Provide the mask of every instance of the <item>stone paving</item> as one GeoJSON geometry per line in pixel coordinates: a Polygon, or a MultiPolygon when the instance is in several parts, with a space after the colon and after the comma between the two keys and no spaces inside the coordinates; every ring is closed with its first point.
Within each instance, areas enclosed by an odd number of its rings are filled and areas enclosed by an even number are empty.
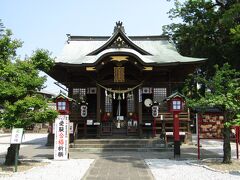
{"type": "MultiPolygon", "coordinates": [[[[128,180],[154,180],[153,176],[150,170],[146,164],[144,160],[147,159],[174,159],[172,151],[162,152],[145,152],[111,151],[113,152],[95,153],[85,153],[73,152],[70,154],[70,158],[84,158],[95,159],[95,161],[90,167],[82,180],[95,180],[99,179],[110,180],[123,180],[121,179],[128,180]]],[[[180,159],[197,159],[196,151],[197,153],[196,147],[192,146],[186,146],[184,145],[182,149],[181,155],[180,159]]],[[[201,150],[205,158],[210,157],[219,157],[218,155],[213,153],[209,151],[201,150]]]]}
{"type": "MultiPolygon", "coordinates": [[[[70,159],[94,159],[94,161],[83,178],[85,180],[97,179],[116,180],[120,179],[129,180],[139,180],[143,179],[146,180],[150,180],[154,179],[152,174],[148,167],[145,163],[144,159],[167,159],[174,160],[173,153],[172,151],[160,152],[141,152],[115,151],[110,152],[94,153],[78,152],[74,152],[70,153],[70,159]]],[[[35,140],[32,140],[30,134],[29,136],[30,141],[24,143],[24,146],[21,146],[20,154],[20,158],[29,159],[53,159],[53,147],[45,147],[46,139],[45,135],[40,136],[36,136],[35,140]]],[[[196,146],[192,145],[181,145],[181,153],[180,160],[189,159],[197,159],[197,150],[196,146]]],[[[222,146],[214,147],[214,149],[209,150],[203,146],[201,149],[201,158],[207,158],[222,157],[222,154],[219,154],[217,150],[221,150],[222,146]]],[[[2,137],[0,137],[0,150],[1,146],[10,145],[2,140],[6,140],[7,136],[5,135],[2,137]]],[[[0,159],[4,160],[5,153],[1,152],[0,155],[0,159]]],[[[8,138],[7,142],[9,142],[9,134],[8,138]]],[[[215,140],[214,144],[218,144],[215,140]]],[[[209,145],[212,149],[213,145],[209,145]]]]}
{"type": "Polygon", "coordinates": [[[118,156],[120,157],[116,157],[104,158],[106,159],[101,158],[97,159],[90,169],[88,171],[83,179],[84,180],[94,180],[101,179],[112,180],[110,179],[119,180],[152,180],[153,178],[152,174],[149,169],[145,164],[144,160],[142,159],[131,157],[122,156],[124,157],[118,156]]]}

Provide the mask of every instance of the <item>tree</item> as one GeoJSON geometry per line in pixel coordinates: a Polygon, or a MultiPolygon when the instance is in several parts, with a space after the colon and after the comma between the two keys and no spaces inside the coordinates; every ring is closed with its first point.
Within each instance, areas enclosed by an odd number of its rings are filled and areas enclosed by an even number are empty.
{"type": "MultiPolygon", "coordinates": [[[[10,30],[5,30],[1,25],[0,46],[0,105],[4,107],[4,112],[0,114],[0,127],[15,128],[17,127],[24,128],[35,123],[40,123],[52,121],[57,115],[56,111],[47,108],[47,103],[37,92],[43,88],[43,85],[47,77],[39,77],[39,70],[43,70],[45,71],[49,70],[54,63],[53,59],[50,58],[50,54],[48,51],[40,49],[36,50],[30,58],[23,60],[18,59],[16,52],[17,48],[21,47],[22,43],[18,40],[12,39],[12,34],[10,30]]],[[[5,164],[10,165],[14,163],[16,145],[10,145],[6,158],[5,164]]]]}
{"type": "Polygon", "coordinates": [[[169,11],[170,18],[174,19],[177,18],[183,19],[181,23],[174,23],[163,27],[164,33],[171,36],[173,41],[180,53],[186,56],[199,57],[205,57],[209,60],[203,67],[210,76],[215,72],[213,67],[215,64],[222,65],[227,62],[236,69],[240,69],[240,65],[238,61],[240,54],[240,37],[240,5],[239,0],[187,0],[181,3],[177,0],[174,0],[175,4],[175,7],[169,11]]]}
{"type": "Polygon", "coordinates": [[[220,69],[218,65],[214,66],[216,70],[214,75],[210,78],[206,78],[206,76],[191,76],[190,80],[187,81],[184,91],[184,93],[187,97],[187,103],[191,108],[202,107],[216,107],[220,109],[224,114],[224,118],[225,120],[223,134],[224,138],[224,142],[223,149],[224,153],[223,162],[226,163],[231,163],[231,157],[230,134],[230,126],[240,122],[239,120],[240,110],[240,72],[235,70],[231,68],[229,64],[224,64],[220,69]],[[199,92],[192,89],[192,78],[197,83],[202,86],[204,86],[205,91],[199,92]]]}
{"type": "Polygon", "coordinates": [[[177,0],[174,0],[175,7],[169,11],[170,18],[174,19],[179,18],[183,19],[181,23],[174,23],[163,27],[164,34],[169,35],[182,55],[196,57],[207,57],[207,62],[197,70],[187,82],[189,95],[192,99],[188,98],[189,106],[203,105],[219,106],[225,114],[226,123],[224,129],[224,158],[223,162],[228,163],[231,161],[229,134],[230,130],[228,126],[229,122],[233,122],[233,119],[239,111],[239,95],[235,92],[239,92],[239,81],[236,77],[240,74],[235,70],[231,70],[229,65],[225,65],[221,68],[218,67],[214,68],[215,63],[220,66],[226,63],[230,64],[234,68],[238,70],[240,69],[239,57],[240,55],[240,4],[239,0],[187,0],[181,3],[177,0]],[[197,89],[197,83],[201,84],[200,90],[197,89]],[[205,91],[209,89],[211,93],[205,91]]]}

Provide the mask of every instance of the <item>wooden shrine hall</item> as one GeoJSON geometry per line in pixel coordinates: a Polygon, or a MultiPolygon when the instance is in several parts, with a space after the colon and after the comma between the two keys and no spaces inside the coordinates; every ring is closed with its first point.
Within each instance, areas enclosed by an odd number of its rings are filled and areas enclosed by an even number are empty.
{"type": "MultiPolygon", "coordinates": [[[[184,81],[188,74],[193,72],[198,65],[204,62],[205,59],[187,57],[181,56],[170,42],[168,36],[128,36],[121,22],[117,22],[112,36],[77,36],[67,35],[68,39],[63,49],[62,53],[56,60],[55,65],[49,73],[50,76],[68,88],[68,96],[73,100],[67,105],[62,103],[63,109],[69,106],[69,120],[74,123],[74,134],[77,138],[100,137],[127,137],[131,136],[140,137],[151,137],[159,135],[163,133],[173,131],[173,116],[169,109],[169,105],[166,99],[183,86],[184,81]],[[157,110],[152,108],[153,105],[158,106],[157,110]]],[[[180,131],[185,132],[190,131],[190,120],[188,111],[185,109],[180,114],[180,131]]],[[[184,107],[184,100],[182,103],[184,107]]]]}

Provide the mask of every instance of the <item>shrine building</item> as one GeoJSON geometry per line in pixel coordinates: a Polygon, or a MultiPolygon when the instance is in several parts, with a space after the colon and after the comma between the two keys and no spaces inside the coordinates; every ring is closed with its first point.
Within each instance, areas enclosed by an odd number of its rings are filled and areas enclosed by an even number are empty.
{"type": "MultiPolygon", "coordinates": [[[[185,57],[179,54],[173,44],[171,44],[168,37],[163,35],[155,36],[128,36],[121,21],[117,23],[111,36],[77,36],[67,35],[68,39],[64,47],[62,52],[55,61],[55,65],[49,73],[51,77],[68,88],[68,96],[72,100],[61,104],[62,110],[69,107],[68,115],[70,120],[74,125],[74,132],[75,138],[102,137],[126,137],[130,136],[141,137],[154,137],[162,133],[173,132],[173,115],[169,109],[171,108],[167,101],[169,97],[181,97],[177,92],[182,86],[188,74],[193,72],[206,59],[200,58],[185,57]],[[151,108],[157,105],[157,109],[151,108]]],[[[190,122],[189,113],[187,109],[183,107],[183,111],[179,114],[181,132],[190,132],[190,122]]],[[[180,104],[184,106],[185,101],[184,100],[180,104]]],[[[174,106],[181,106],[177,102],[174,106]]]]}

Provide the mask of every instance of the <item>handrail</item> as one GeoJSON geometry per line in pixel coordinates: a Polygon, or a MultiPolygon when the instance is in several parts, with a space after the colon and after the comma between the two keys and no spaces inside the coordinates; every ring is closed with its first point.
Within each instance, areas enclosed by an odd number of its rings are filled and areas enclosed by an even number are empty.
{"type": "Polygon", "coordinates": [[[77,122],[74,130],[74,142],[76,138],[76,136],[78,133],[78,124],[77,122]]]}

